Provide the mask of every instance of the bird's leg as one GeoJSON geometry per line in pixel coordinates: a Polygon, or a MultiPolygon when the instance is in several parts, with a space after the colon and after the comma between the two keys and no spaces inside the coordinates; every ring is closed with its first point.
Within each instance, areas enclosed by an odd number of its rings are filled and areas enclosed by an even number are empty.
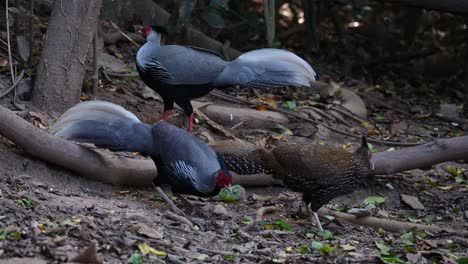
{"type": "Polygon", "coordinates": [[[320,233],[323,233],[323,228],[321,224],[317,213],[316,212],[312,212],[308,204],[304,202],[306,210],[310,217],[311,222],[315,222],[320,231],[320,233]]]}
{"type": "Polygon", "coordinates": [[[180,215],[185,216],[185,213],[174,204],[174,203],[165,193],[159,186],[156,186],[153,184],[154,187],[159,194],[169,206],[173,212],[180,215]]]}
{"type": "Polygon", "coordinates": [[[170,115],[170,112],[168,111],[164,111],[160,118],[160,120],[167,120],[170,115]]]}
{"type": "Polygon", "coordinates": [[[191,134],[192,133],[194,118],[194,113],[192,112],[189,117],[188,120],[188,127],[187,131],[191,134]]]}

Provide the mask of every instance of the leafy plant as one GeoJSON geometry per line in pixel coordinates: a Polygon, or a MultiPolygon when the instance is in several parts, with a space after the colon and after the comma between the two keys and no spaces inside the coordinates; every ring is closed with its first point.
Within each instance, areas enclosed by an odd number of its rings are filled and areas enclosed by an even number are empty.
{"type": "Polygon", "coordinates": [[[140,252],[137,252],[133,253],[127,261],[128,263],[133,264],[141,264],[142,262],[142,254],[138,253],[140,252]]]}
{"type": "Polygon", "coordinates": [[[289,231],[293,230],[293,227],[291,226],[286,222],[282,220],[278,220],[274,222],[274,225],[280,228],[281,229],[287,230],[289,231]]]}
{"type": "Polygon", "coordinates": [[[289,110],[295,110],[297,106],[295,101],[285,101],[281,103],[281,107],[289,110]]]}
{"type": "Polygon", "coordinates": [[[366,198],[363,201],[363,203],[367,205],[370,204],[380,204],[385,202],[385,198],[384,197],[376,196],[370,196],[366,198]]]}

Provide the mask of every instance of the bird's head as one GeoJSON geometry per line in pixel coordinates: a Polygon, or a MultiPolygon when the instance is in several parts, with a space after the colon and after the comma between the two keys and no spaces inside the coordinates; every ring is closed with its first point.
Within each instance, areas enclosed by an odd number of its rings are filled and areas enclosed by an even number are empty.
{"type": "Polygon", "coordinates": [[[161,26],[156,25],[152,26],[150,25],[146,25],[142,27],[140,31],[143,38],[147,39],[151,32],[155,32],[159,34],[167,34],[168,32],[166,28],[161,26]]]}
{"type": "Polygon", "coordinates": [[[233,181],[233,178],[231,174],[227,171],[220,170],[218,173],[216,180],[216,184],[219,189],[220,187],[220,189],[224,187],[231,186],[233,181]]]}

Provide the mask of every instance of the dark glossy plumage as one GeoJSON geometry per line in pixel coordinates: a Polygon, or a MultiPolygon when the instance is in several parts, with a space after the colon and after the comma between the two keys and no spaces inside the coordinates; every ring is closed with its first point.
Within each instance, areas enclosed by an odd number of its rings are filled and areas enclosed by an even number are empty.
{"type": "Polygon", "coordinates": [[[154,29],[146,25],[143,29],[143,35],[147,41],[138,51],[135,57],[136,66],[141,77],[145,84],[160,94],[164,101],[164,112],[163,117],[167,119],[167,111],[172,109],[174,103],[178,104],[189,117],[189,131],[193,120],[193,111],[190,100],[204,95],[216,88],[223,88],[228,86],[239,85],[243,87],[263,88],[278,87],[289,85],[310,87],[309,82],[315,80],[315,73],[310,65],[294,54],[288,51],[276,49],[261,49],[248,52],[242,55],[234,61],[228,62],[214,52],[199,48],[176,45],[160,46],[160,34],[154,29]]]}
{"type": "Polygon", "coordinates": [[[98,101],[90,101],[76,105],[63,114],[51,129],[52,133],[70,140],[86,143],[92,143],[99,147],[105,148],[115,151],[128,151],[139,152],[152,158],[158,168],[158,176],[155,180],[156,186],[165,183],[170,185],[175,192],[203,196],[215,195],[227,179],[219,179],[225,175],[228,179],[227,186],[232,180],[229,173],[224,166],[223,161],[211,148],[198,138],[164,121],[160,121],[151,126],[140,122],[136,116],[119,106],[108,102],[98,101]]]}

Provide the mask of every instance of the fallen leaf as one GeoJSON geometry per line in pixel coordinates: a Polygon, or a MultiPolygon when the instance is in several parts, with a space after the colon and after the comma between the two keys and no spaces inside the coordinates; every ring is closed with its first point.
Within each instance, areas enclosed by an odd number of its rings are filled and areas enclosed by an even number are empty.
{"type": "Polygon", "coordinates": [[[346,245],[340,245],[341,248],[345,251],[351,251],[356,249],[356,247],[349,244],[344,244],[346,245]]]}
{"type": "Polygon", "coordinates": [[[380,204],[385,202],[385,198],[384,197],[376,196],[370,196],[366,198],[363,201],[364,204],[380,204]]]}
{"type": "Polygon", "coordinates": [[[161,251],[157,250],[154,248],[150,246],[145,242],[138,244],[138,247],[142,254],[145,255],[149,253],[153,254],[157,256],[165,256],[168,254],[164,251],[161,251]]]}
{"type": "Polygon", "coordinates": [[[74,262],[81,263],[98,264],[102,263],[102,261],[99,257],[97,253],[97,249],[95,243],[92,243],[90,246],[69,261],[74,262]]]}
{"type": "Polygon", "coordinates": [[[123,191],[116,191],[116,194],[123,195],[125,195],[131,192],[129,190],[125,190],[123,191]]]}
{"type": "Polygon", "coordinates": [[[401,194],[401,197],[402,201],[413,209],[416,210],[424,210],[425,208],[423,204],[421,203],[417,197],[409,195],[401,194]]]}
{"type": "Polygon", "coordinates": [[[136,231],[139,234],[145,236],[149,238],[158,239],[162,239],[163,237],[163,233],[150,227],[143,223],[136,223],[138,224],[134,225],[132,229],[136,231]]]}
{"type": "Polygon", "coordinates": [[[266,111],[267,109],[265,105],[257,104],[259,105],[252,105],[251,107],[257,110],[262,111],[266,111]]]}
{"type": "Polygon", "coordinates": [[[252,198],[255,201],[260,201],[262,202],[267,201],[273,199],[273,196],[265,196],[254,194],[253,193],[252,198]]]}

